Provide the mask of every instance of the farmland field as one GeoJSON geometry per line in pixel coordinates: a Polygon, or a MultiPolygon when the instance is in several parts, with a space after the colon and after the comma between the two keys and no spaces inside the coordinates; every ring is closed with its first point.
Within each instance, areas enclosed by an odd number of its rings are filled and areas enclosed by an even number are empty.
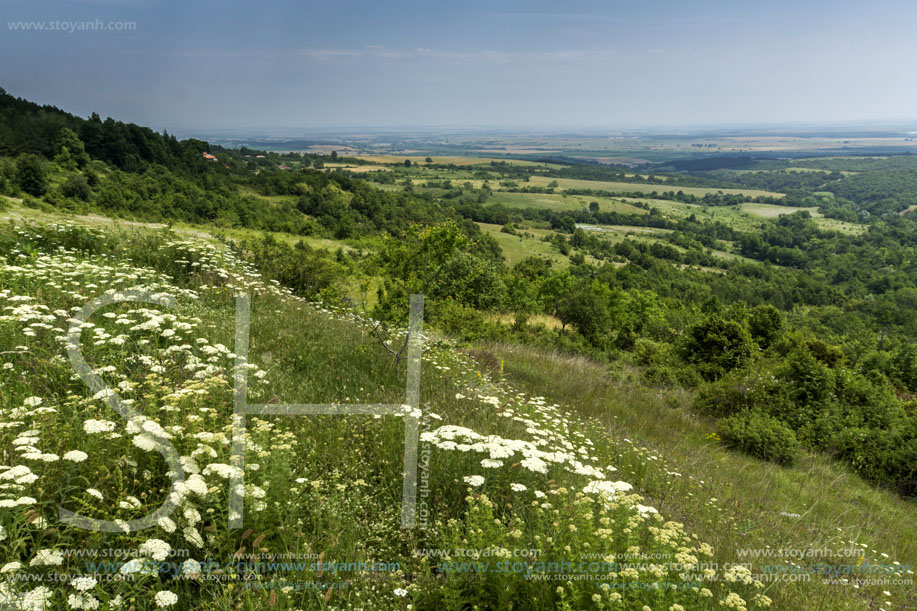
{"type": "MultiPolygon", "coordinates": [[[[531,161],[478,156],[444,156],[432,155],[430,163],[448,165],[469,166],[489,164],[493,161],[504,162],[511,165],[528,166],[543,166],[545,164],[531,161]]],[[[409,159],[414,164],[421,166],[426,163],[426,156],[410,155],[399,156],[395,155],[378,155],[370,156],[360,155],[359,158],[370,162],[382,164],[400,164],[409,159]]]]}
{"type": "Polygon", "coordinates": [[[562,210],[574,211],[587,208],[590,202],[595,201],[599,202],[600,210],[605,211],[615,211],[636,214],[642,214],[647,211],[616,199],[594,196],[565,196],[561,194],[536,194],[497,191],[488,199],[488,203],[501,204],[508,207],[523,208],[527,207],[561,211],[562,210]]]}
{"type": "Polygon", "coordinates": [[[779,197],[783,194],[773,192],[750,189],[743,189],[682,187],[676,183],[663,185],[582,180],[567,179],[553,179],[541,176],[532,176],[531,183],[538,186],[545,186],[554,180],[558,182],[560,189],[595,189],[616,192],[636,192],[647,193],[669,191],[681,191],[693,195],[702,196],[707,194],[720,192],[730,194],[745,195],[749,197],[765,196],[770,197],[779,197]]]}

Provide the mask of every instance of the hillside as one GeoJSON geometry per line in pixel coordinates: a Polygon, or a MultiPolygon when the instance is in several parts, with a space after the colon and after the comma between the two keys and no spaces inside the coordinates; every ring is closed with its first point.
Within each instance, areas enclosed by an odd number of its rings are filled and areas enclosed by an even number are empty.
{"type": "Polygon", "coordinates": [[[777,467],[722,450],[712,437],[712,422],[689,415],[690,395],[643,386],[630,372],[520,346],[486,345],[461,352],[434,331],[425,333],[420,456],[428,477],[421,486],[422,524],[409,532],[399,529],[403,424],[398,417],[330,416],[250,418],[246,531],[227,530],[234,294],[243,289],[253,293],[251,401],[402,401],[404,374],[370,332],[371,321],[303,301],[266,283],[218,244],[147,230],[103,230],[64,224],[7,226],[4,230],[2,341],[6,472],[11,474],[4,528],[11,544],[6,572],[97,574],[91,589],[62,585],[51,595],[126,601],[140,593],[169,590],[185,609],[239,608],[463,608],[470,600],[485,608],[544,608],[546,601],[561,608],[718,607],[734,591],[750,608],[799,608],[816,599],[827,610],[914,602],[909,587],[854,585],[858,578],[893,567],[906,579],[916,555],[915,505],[873,488],[819,455],[807,454],[792,468],[777,467]],[[138,414],[126,428],[100,394],[93,395],[71,375],[57,338],[67,335],[69,310],[102,291],[119,291],[132,285],[176,298],[170,309],[116,305],[82,327],[87,358],[138,414]],[[100,519],[131,520],[158,506],[169,486],[163,463],[146,437],[157,431],[180,452],[189,483],[176,512],[151,531],[94,534],[57,524],[57,505],[100,519]],[[146,570],[159,549],[175,551],[128,587],[110,585],[98,574],[146,570]],[[666,594],[628,585],[674,581],[698,585],[666,594]],[[135,562],[99,555],[108,549],[140,550],[135,562]],[[672,571],[672,562],[696,566],[672,571]]]}
{"type": "Polygon", "coordinates": [[[320,155],[221,148],[110,120],[80,118],[3,94],[0,98],[0,434],[4,600],[23,608],[336,609],[715,609],[890,609],[912,605],[917,515],[917,322],[911,313],[917,291],[913,167],[906,157],[685,162],[630,168],[554,160],[320,155]],[[341,415],[282,414],[285,403],[405,405],[405,329],[413,294],[425,296],[419,411],[341,415]],[[416,417],[418,430],[418,524],[403,530],[403,470],[416,417]],[[239,372],[248,371],[248,402],[267,405],[263,414],[249,415],[244,444],[233,418],[239,372]],[[235,320],[238,294],[253,296],[249,360],[242,364],[235,320]],[[150,303],[112,303],[90,316],[84,306],[139,289],[150,303]],[[111,527],[109,532],[80,529],[58,507],[111,527]],[[162,505],[172,508],[144,529],[143,517],[162,505]],[[85,352],[90,373],[72,365],[77,345],[85,352]],[[239,499],[245,502],[244,528],[235,529],[239,499]]]}

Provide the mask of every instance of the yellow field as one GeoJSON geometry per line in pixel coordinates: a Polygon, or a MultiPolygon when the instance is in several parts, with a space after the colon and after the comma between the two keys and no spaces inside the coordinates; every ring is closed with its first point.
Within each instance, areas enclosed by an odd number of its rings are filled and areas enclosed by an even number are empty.
{"type": "MultiPolygon", "coordinates": [[[[493,161],[496,162],[505,162],[510,165],[541,166],[545,164],[531,161],[485,157],[447,156],[430,156],[434,164],[452,164],[462,166],[489,164],[493,161]]],[[[426,156],[405,155],[401,156],[393,155],[361,155],[357,158],[372,163],[395,164],[402,163],[407,159],[411,160],[412,164],[425,165],[426,156]]]]}
{"type": "Polygon", "coordinates": [[[373,165],[363,165],[357,166],[341,163],[325,163],[324,166],[327,169],[342,169],[347,171],[360,173],[367,172],[390,172],[391,168],[385,166],[373,165]]]}
{"type": "Polygon", "coordinates": [[[817,207],[796,207],[754,203],[747,203],[739,206],[742,211],[763,218],[775,218],[784,215],[806,210],[814,217],[821,217],[817,207]]]}
{"type": "MultiPolygon", "coordinates": [[[[553,330],[560,329],[562,325],[559,319],[550,315],[539,314],[529,316],[526,324],[533,325],[543,325],[547,328],[553,330]]],[[[499,321],[505,324],[512,324],[515,319],[515,314],[491,314],[488,319],[492,320],[499,321]]]]}

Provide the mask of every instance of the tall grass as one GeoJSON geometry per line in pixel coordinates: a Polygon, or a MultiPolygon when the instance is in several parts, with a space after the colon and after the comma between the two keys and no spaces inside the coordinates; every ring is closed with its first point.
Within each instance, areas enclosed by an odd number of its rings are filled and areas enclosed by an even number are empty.
{"type": "MultiPolygon", "coordinates": [[[[540,393],[595,423],[598,433],[591,438],[598,444],[625,450],[622,461],[633,448],[656,457],[646,470],[638,466],[625,473],[663,513],[685,522],[690,530],[715,547],[717,563],[750,562],[757,566],[782,565],[792,561],[807,573],[821,563],[842,571],[864,564],[888,566],[895,562],[913,569],[917,563],[917,505],[866,482],[842,465],[821,454],[807,453],[792,467],[782,467],[724,450],[715,438],[715,422],[690,413],[691,395],[685,391],[656,389],[642,385],[636,371],[616,370],[578,358],[515,345],[487,345],[471,352],[485,363],[502,362],[505,376],[527,392],[540,393]],[[742,556],[742,549],[798,550],[812,554],[804,559],[742,556]],[[842,556],[853,546],[863,551],[864,560],[842,556]],[[821,550],[835,550],[835,557],[820,556],[821,550]]],[[[912,584],[855,586],[830,583],[831,573],[803,581],[785,580],[773,583],[766,591],[780,609],[844,609],[913,607],[917,601],[917,592],[912,584]]],[[[859,577],[878,579],[886,576],[863,574],[859,577]]]]}
{"type": "MultiPolygon", "coordinates": [[[[399,416],[248,416],[244,528],[228,529],[233,396],[232,381],[235,294],[252,292],[250,401],[265,403],[403,403],[406,365],[393,359],[360,316],[296,298],[226,251],[164,232],[91,230],[74,226],[22,225],[0,229],[0,480],[0,545],[8,563],[0,569],[0,596],[24,608],[219,609],[642,609],[764,608],[773,597],[781,608],[861,608],[879,598],[875,588],[760,583],[753,571],[724,565],[738,559],[737,546],[833,545],[852,539],[902,562],[913,557],[913,507],[858,482],[826,460],[809,456],[801,467],[781,471],[723,451],[706,437],[707,424],[686,413],[687,395],[667,396],[589,362],[511,346],[484,347],[469,360],[446,339],[427,333],[421,388],[421,525],[414,529],[400,529],[404,420],[399,416]],[[117,418],[103,396],[93,396],[74,375],[63,353],[71,315],[92,296],[139,284],[176,298],[175,308],[112,305],[83,329],[81,345],[92,365],[143,417],[129,425],[117,418]],[[140,518],[159,505],[171,488],[167,467],[155,448],[167,438],[181,456],[187,480],[177,511],[152,530],[104,533],[81,530],[58,521],[58,505],[104,520],[140,518]],[[113,548],[138,557],[126,566],[100,554],[113,548]],[[868,507],[840,509],[854,501],[868,507]]],[[[896,605],[908,600],[899,587],[893,590],[896,605]]],[[[398,343],[403,331],[386,339],[398,343]]]]}

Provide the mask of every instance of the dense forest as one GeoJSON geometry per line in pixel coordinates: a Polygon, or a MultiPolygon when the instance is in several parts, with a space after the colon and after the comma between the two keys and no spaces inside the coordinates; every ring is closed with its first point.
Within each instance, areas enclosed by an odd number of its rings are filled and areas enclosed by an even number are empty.
{"type": "Polygon", "coordinates": [[[522,165],[493,162],[470,167],[432,163],[385,164],[337,156],[224,148],[93,115],[86,120],[49,106],[40,106],[0,91],[0,193],[34,208],[76,213],[94,212],[138,220],[201,224],[249,232],[226,239],[268,277],[286,284],[305,297],[370,308],[373,315],[392,322],[404,318],[406,294],[420,291],[428,296],[428,320],[440,330],[469,341],[491,339],[533,343],[637,367],[648,384],[685,387],[697,392],[696,410],[719,419],[723,443],[764,459],[789,464],[802,446],[830,453],[869,479],[911,496],[917,494],[917,318],[917,224],[906,211],[917,202],[917,164],[910,155],[880,159],[714,160],[668,164],[635,172],[622,168],[569,162],[522,165]],[[536,232],[552,256],[531,254],[510,267],[495,237],[481,228],[488,223],[513,236],[536,232]],[[751,204],[807,208],[753,223],[731,224],[710,213],[751,204]],[[592,226],[655,230],[654,239],[606,239],[592,226]],[[256,232],[274,232],[337,241],[342,248],[326,250],[256,232]],[[560,202],[596,198],[595,205],[535,206],[526,195],[559,195],[560,202]],[[560,185],[565,180],[618,182],[635,185],[621,190],[560,185]],[[819,223],[810,210],[825,218],[858,224],[856,232],[843,232],[819,223]],[[688,215],[667,214],[659,202],[688,206],[688,215]],[[716,192],[744,188],[777,192],[779,196],[716,192]],[[347,161],[380,171],[345,171],[347,161]],[[536,321],[539,316],[557,320],[557,328],[536,321]],[[683,189],[712,188],[703,196],[683,189]],[[445,178],[465,172],[467,179],[445,178]]]}

